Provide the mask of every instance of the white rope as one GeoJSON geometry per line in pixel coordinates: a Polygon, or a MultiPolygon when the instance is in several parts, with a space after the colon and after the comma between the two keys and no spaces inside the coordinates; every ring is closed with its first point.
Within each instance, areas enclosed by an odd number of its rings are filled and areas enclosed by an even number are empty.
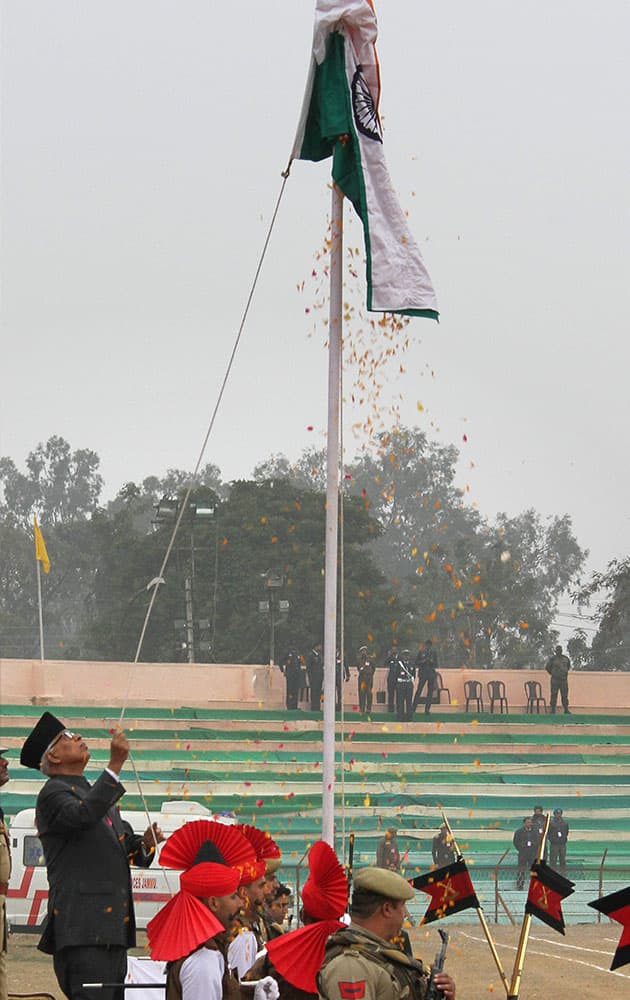
{"type": "MultiPolygon", "coordinates": [[[[134,666],[139,661],[146,633],[157,597],[159,586],[165,582],[164,575],[184,513],[187,509],[191,493],[198,479],[200,469],[233,366],[271,237],[288,177],[288,168],[282,175],[282,182],[246,303],[218,394],[191,479],[183,499],[179,506],[179,510],[158,575],[151,580],[147,586],[152,592],[140,634],[133,662],[134,666]]],[[[121,726],[128,702],[132,672],[129,671],[127,687],[119,721],[121,726]]]]}
{"type": "MultiPolygon", "coordinates": [[[[151,590],[151,596],[140,633],[134,658],[133,665],[138,663],[160,585],[165,582],[164,576],[184,513],[187,509],[192,491],[198,479],[200,469],[233,366],[267,251],[289,174],[289,167],[282,174],[282,182],[244,309],[242,316],[217,397],[193,473],[182,502],[157,576],[148,583],[147,590],[151,590]]],[[[130,751],[128,758],[133,770],[136,783],[148,823],[153,835],[155,849],[157,850],[157,839],[153,830],[147,802],[144,795],[136,766],[130,751]]],[[[128,672],[127,685],[119,719],[121,729],[129,698],[132,674],[131,668],[128,672]]],[[[173,892],[165,872],[166,883],[171,896],[173,892]]]]}

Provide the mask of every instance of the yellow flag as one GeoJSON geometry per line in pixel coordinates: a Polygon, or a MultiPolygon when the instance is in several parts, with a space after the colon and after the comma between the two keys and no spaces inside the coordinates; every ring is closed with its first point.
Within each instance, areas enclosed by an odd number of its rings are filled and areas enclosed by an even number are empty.
{"type": "Polygon", "coordinates": [[[36,560],[41,562],[44,573],[48,574],[50,570],[50,562],[44,540],[35,516],[34,519],[34,529],[35,551],[36,560]]]}

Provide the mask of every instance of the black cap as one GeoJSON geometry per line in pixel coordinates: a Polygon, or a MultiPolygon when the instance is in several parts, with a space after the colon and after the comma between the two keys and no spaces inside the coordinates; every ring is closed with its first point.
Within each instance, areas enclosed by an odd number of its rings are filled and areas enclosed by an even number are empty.
{"type": "Polygon", "coordinates": [[[66,728],[65,724],[47,711],[41,717],[24,743],[20,756],[20,762],[23,766],[39,770],[41,761],[47,748],[57,735],[66,728]]]}

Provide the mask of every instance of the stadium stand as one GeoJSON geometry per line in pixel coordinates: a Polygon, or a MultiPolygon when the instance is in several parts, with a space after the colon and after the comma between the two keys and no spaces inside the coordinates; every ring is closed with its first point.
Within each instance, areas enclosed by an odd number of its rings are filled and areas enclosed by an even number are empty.
{"type": "MultiPolygon", "coordinates": [[[[567,875],[577,882],[577,892],[565,906],[565,919],[598,919],[583,903],[596,896],[602,884],[607,892],[630,882],[630,714],[496,715],[437,710],[430,719],[401,724],[384,714],[370,724],[350,712],[344,721],[344,737],[337,735],[337,848],[344,855],[343,837],[355,831],[355,866],[373,862],[377,842],[386,827],[396,825],[408,877],[430,868],[432,839],[445,812],[462,851],[480,883],[485,908],[502,920],[522,908],[523,894],[514,889],[512,834],[537,803],[550,813],[559,805],[570,825],[567,875]]],[[[321,719],[305,711],[290,717],[283,710],[241,709],[161,708],[127,708],[124,721],[147,806],[157,813],[165,800],[199,801],[214,813],[231,812],[240,820],[266,828],[281,845],[286,866],[297,866],[309,843],[319,837],[321,817],[321,719]]],[[[3,791],[3,807],[8,816],[33,805],[43,778],[18,766],[19,748],[42,707],[5,705],[1,711],[3,745],[10,746],[11,782],[3,791]]],[[[87,739],[92,753],[89,773],[96,774],[107,761],[110,732],[120,718],[120,708],[54,705],[51,710],[87,739]]],[[[125,810],[144,808],[130,767],[125,773],[125,810]]]]}

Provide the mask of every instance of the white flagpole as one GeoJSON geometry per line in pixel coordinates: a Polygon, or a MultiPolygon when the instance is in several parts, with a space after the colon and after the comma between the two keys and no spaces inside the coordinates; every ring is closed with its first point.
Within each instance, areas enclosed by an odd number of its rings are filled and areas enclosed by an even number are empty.
{"type": "Polygon", "coordinates": [[[42,600],[41,577],[41,572],[40,561],[36,557],[37,577],[38,600],[39,620],[40,652],[40,660],[44,662],[44,644],[43,623],[42,600]]]}
{"type": "MultiPolygon", "coordinates": [[[[322,774],[322,839],[334,848],[335,714],[337,623],[338,535],[339,500],[339,443],[340,439],[342,308],[343,195],[334,182],[332,186],[329,334],[327,461],[325,576],[323,749],[322,774]]],[[[341,681],[343,693],[343,675],[341,681]]]]}

